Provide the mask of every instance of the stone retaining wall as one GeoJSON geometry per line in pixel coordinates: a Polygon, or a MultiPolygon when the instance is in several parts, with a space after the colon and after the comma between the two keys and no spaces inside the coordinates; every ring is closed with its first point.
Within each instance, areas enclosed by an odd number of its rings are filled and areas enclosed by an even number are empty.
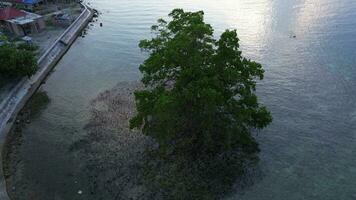
{"type": "MultiPolygon", "coordinates": [[[[38,60],[38,72],[29,79],[25,78],[19,82],[19,84],[11,91],[9,95],[4,101],[0,103],[0,147],[1,153],[8,133],[15,120],[17,115],[31,97],[37,90],[41,84],[55,66],[57,63],[70,47],[80,33],[87,25],[93,16],[93,11],[86,5],[82,4],[84,10],[80,15],[42,56],[38,60]]],[[[3,175],[2,154],[0,154],[0,200],[9,200],[6,189],[6,183],[3,175]]]]}

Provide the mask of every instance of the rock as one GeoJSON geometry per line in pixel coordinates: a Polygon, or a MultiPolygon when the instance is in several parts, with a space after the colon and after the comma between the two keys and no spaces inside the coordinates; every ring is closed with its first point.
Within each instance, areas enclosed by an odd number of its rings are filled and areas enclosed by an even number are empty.
{"type": "Polygon", "coordinates": [[[83,193],[82,190],[78,190],[78,194],[81,195],[83,193]]]}

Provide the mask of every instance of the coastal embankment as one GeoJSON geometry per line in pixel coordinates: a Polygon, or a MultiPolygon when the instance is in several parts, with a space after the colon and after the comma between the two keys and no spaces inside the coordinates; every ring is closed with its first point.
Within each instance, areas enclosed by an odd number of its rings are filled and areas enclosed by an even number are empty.
{"type": "MultiPolygon", "coordinates": [[[[16,119],[17,114],[19,113],[26,103],[37,90],[49,74],[56,64],[67,51],[78,36],[91,20],[94,14],[93,10],[86,5],[82,3],[83,11],[79,16],[59,37],[38,60],[38,72],[30,78],[23,78],[9,93],[0,104],[0,150],[2,151],[8,133],[16,119]]],[[[3,158],[2,153],[0,156],[0,199],[5,200],[10,199],[7,194],[2,162],[3,158]]]]}

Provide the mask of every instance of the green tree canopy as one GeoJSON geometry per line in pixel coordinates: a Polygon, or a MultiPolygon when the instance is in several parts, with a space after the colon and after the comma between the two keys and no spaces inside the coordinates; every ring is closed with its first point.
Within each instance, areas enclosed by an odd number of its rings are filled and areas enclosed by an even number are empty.
{"type": "Polygon", "coordinates": [[[255,94],[256,84],[256,79],[263,79],[264,70],[260,64],[243,57],[239,47],[239,41],[236,30],[227,30],[221,34],[219,41],[213,38],[213,28],[208,24],[204,22],[204,11],[194,12],[186,12],[181,9],[175,9],[169,15],[171,19],[169,22],[162,19],[158,19],[158,24],[151,27],[156,37],[149,40],[142,40],[138,46],[149,53],[149,56],[139,68],[143,75],[142,82],[146,85],[144,89],[135,92],[137,114],[130,122],[130,127],[142,129],[143,133],[156,139],[160,146],[160,152],[164,155],[191,155],[195,157],[201,155],[215,155],[233,148],[240,148],[246,152],[258,152],[258,146],[254,138],[251,134],[251,129],[261,129],[265,127],[272,121],[272,117],[265,107],[260,105],[255,94]]]}
{"type": "Polygon", "coordinates": [[[37,49],[33,46],[24,44],[17,46],[12,43],[4,43],[0,48],[0,75],[10,77],[16,77],[29,76],[33,75],[36,71],[37,66],[37,62],[35,57],[34,50],[37,49]]]}

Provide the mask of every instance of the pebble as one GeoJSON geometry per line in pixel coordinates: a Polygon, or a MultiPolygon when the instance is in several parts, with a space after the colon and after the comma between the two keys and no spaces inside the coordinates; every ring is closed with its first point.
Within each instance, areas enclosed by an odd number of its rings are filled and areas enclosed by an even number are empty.
{"type": "Polygon", "coordinates": [[[78,190],[78,194],[81,195],[83,193],[82,190],[78,190]]]}

